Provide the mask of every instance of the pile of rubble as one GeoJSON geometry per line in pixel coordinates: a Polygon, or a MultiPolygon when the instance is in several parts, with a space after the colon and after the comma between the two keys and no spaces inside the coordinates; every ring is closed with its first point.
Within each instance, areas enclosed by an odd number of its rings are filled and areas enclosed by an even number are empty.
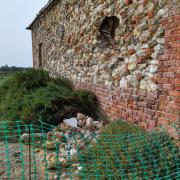
{"type": "MultiPolygon", "coordinates": [[[[79,164],[78,157],[78,152],[85,149],[91,145],[96,142],[97,136],[102,129],[106,123],[103,121],[94,121],[92,118],[80,113],[77,113],[77,117],[69,118],[71,119],[66,119],[60,124],[45,134],[37,133],[33,133],[33,137],[36,142],[35,143],[39,144],[38,149],[36,146],[36,153],[41,152],[44,169],[48,170],[48,173],[52,171],[57,172],[53,176],[54,179],[58,179],[60,176],[60,179],[68,179],[72,174],[74,179],[78,179],[78,176],[83,167],[79,164]],[[58,171],[61,174],[57,174],[58,171]]],[[[28,142],[29,136],[28,134],[23,134],[20,139],[24,142],[28,142]]]]}

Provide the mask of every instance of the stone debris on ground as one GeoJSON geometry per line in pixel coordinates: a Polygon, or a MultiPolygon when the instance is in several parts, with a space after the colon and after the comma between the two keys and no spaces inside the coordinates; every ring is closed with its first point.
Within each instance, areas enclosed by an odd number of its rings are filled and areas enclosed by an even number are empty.
{"type": "MultiPolygon", "coordinates": [[[[40,145],[33,150],[37,155],[41,154],[41,168],[44,173],[47,167],[49,173],[50,173],[54,180],[59,178],[63,180],[73,178],[71,179],[79,179],[78,175],[82,169],[78,161],[78,152],[88,147],[92,143],[96,142],[96,138],[98,134],[102,129],[106,123],[103,121],[94,121],[92,118],[81,113],[77,113],[77,117],[73,117],[69,119],[65,119],[62,123],[55,127],[50,131],[44,134],[42,133],[34,133],[33,135],[34,139],[34,143],[40,145]],[[61,172],[61,174],[56,174],[57,171],[61,172]],[[43,155],[46,154],[45,160],[43,155]],[[45,139],[45,141],[42,140],[45,139]],[[72,177],[71,176],[72,173],[72,177]]],[[[29,134],[25,133],[21,135],[20,140],[21,141],[26,144],[29,140],[29,134]]],[[[19,154],[15,152],[13,156],[18,156],[19,154]]]]}
{"type": "Polygon", "coordinates": [[[65,119],[62,123],[50,130],[43,133],[39,133],[39,131],[30,134],[29,136],[28,132],[24,132],[21,136],[14,137],[14,142],[8,142],[8,153],[9,161],[7,161],[7,151],[5,142],[0,142],[0,179],[4,179],[8,178],[8,165],[10,168],[10,176],[16,179],[20,179],[24,176],[25,180],[28,180],[29,172],[29,139],[31,146],[31,159],[32,157],[31,167],[32,179],[36,174],[37,179],[46,179],[48,175],[48,179],[55,179],[70,180],[68,179],[79,180],[79,174],[83,167],[79,164],[78,157],[79,152],[86,149],[92,143],[96,142],[95,138],[105,125],[105,121],[95,121],[91,118],[81,113],[77,113],[77,117],[73,117],[69,119],[65,119]]]}
{"type": "MultiPolygon", "coordinates": [[[[94,121],[92,118],[85,115],[81,113],[77,113],[77,117],[69,118],[71,119],[66,119],[60,124],[51,131],[47,133],[48,140],[46,142],[44,146],[48,150],[56,150],[51,152],[50,153],[46,158],[48,166],[48,169],[52,169],[57,168],[57,152],[54,152],[57,150],[57,146],[59,146],[58,157],[58,163],[60,163],[60,167],[63,169],[69,168],[71,160],[76,162],[71,164],[71,168],[74,170],[73,174],[78,175],[82,168],[76,161],[77,156],[76,158],[77,152],[86,148],[90,142],[93,142],[95,138],[104,125],[103,122],[98,121],[94,121]]],[[[67,175],[68,171],[64,173],[60,176],[67,178],[67,175]]],[[[55,174],[54,179],[58,178],[55,174]]]]}

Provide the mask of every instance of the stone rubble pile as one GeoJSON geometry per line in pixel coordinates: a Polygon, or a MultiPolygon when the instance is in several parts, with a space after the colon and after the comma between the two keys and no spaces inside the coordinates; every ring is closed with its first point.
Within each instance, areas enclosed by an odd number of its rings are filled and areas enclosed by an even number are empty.
{"type": "MultiPolygon", "coordinates": [[[[39,149],[36,149],[36,152],[43,151],[42,154],[46,153],[47,155],[45,160],[42,158],[45,167],[47,165],[48,171],[61,169],[59,171],[63,172],[61,175],[61,179],[67,179],[70,167],[72,174],[77,175],[76,180],[80,171],[82,168],[79,163],[77,153],[82,150],[83,150],[91,145],[96,142],[96,138],[98,134],[102,129],[106,122],[102,121],[94,121],[92,118],[80,113],[77,113],[77,117],[74,117],[70,119],[66,119],[60,124],[44,135],[47,137],[43,137],[43,134],[39,133],[36,133],[33,135],[37,141],[37,143],[41,145],[39,149]],[[44,143],[43,139],[47,139],[44,143]]],[[[29,142],[29,134],[23,134],[20,139],[24,142],[29,142]]],[[[55,173],[54,179],[60,177],[55,173]]]]}

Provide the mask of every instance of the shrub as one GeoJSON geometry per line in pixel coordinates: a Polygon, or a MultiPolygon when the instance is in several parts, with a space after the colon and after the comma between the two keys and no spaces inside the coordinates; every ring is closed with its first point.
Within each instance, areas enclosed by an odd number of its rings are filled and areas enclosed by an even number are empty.
{"type": "Polygon", "coordinates": [[[15,78],[15,82],[17,86],[21,88],[22,87],[26,88],[28,90],[36,88],[43,87],[47,86],[47,82],[51,81],[50,80],[50,77],[48,72],[41,69],[36,70],[34,69],[31,69],[21,72],[16,73],[15,78]]]}
{"type": "Polygon", "coordinates": [[[73,93],[73,97],[74,95],[75,99],[78,99],[78,101],[74,103],[78,105],[76,106],[81,106],[82,110],[84,113],[85,114],[89,114],[89,116],[93,117],[95,120],[97,117],[97,102],[96,104],[97,100],[96,97],[92,92],[88,91],[76,91],[73,93]]]}
{"type": "Polygon", "coordinates": [[[60,123],[64,118],[68,118],[76,115],[77,112],[81,112],[89,115],[96,116],[95,108],[97,105],[96,101],[96,97],[92,93],[83,91],[75,91],[70,81],[64,78],[53,78],[49,76],[48,72],[41,70],[30,69],[22,72],[20,72],[13,76],[3,84],[0,88],[0,119],[17,120],[21,119],[27,122],[31,118],[31,122],[37,124],[38,120],[42,120],[50,124],[56,125],[60,123]]]}

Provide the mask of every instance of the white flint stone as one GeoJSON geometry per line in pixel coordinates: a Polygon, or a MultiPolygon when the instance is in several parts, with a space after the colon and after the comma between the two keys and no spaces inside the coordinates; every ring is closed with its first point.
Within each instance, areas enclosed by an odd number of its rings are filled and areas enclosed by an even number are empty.
{"type": "Polygon", "coordinates": [[[128,83],[126,78],[124,76],[120,81],[120,88],[127,88],[128,83]]]}
{"type": "Polygon", "coordinates": [[[138,29],[141,31],[147,28],[147,21],[143,21],[139,26],[138,29]]]}
{"type": "Polygon", "coordinates": [[[117,56],[113,56],[111,59],[109,65],[108,63],[108,68],[110,68],[115,65],[117,64],[119,58],[117,56]]]}
{"type": "Polygon", "coordinates": [[[83,167],[81,166],[77,168],[80,172],[81,171],[83,167]]]}
{"type": "Polygon", "coordinates": [[[69,126],[73,128],[77,128],[77,119],[75,118],[71,118],[69,119],[65,119],[63,122],[69,126]]]}
{"type": "Polygon", "coordinates": [[[166,3],[168,1],[162,0],[158,0],[158,5],[161,7],[163,7],[166,3]]]}
{"type": "Polygon", "coordinates": [[[147,43],[143,43],[145,44],[142,44],[141,48],[144,49],[145,49],[149,48],[149,44],[147,43]]]}
{"type": "Polygon", "coordinates": [[[137,15],[141,15],[143,13],[144,9],[143,5],[141,3],[137,8],[137,15]]]}
{"type": "Polygon", "coordinates": [[[156,73],[158,69],[158,67],[154,65],[149,65],[146,69],[146,71],[150,72],[152,74],[156,73]]]}
{"type": "Polygon", "coordinates": [[[83,119],[87,117],[85,115],[81,113],[77,113],[77,118],[78,120],[82,120],[83,119]]]}
{"type": "Polygon", "coordinates": [[[129,57],[124,57],[124,62],[127,63],[129,62],[129,57]]]}
{"type": "Polygon", "coordinates": [[[147,8],[148,12],[150,10],[154,10],[155,8],[155,4],[153,2],[149,1],[146,8],[147,8]]]}
{"type": "Polygon", "coordinates": [[[138,51],[141,49],[141,44],[139,43],[135,46],[135,50],[138,51]]]}
{"type": "Polygon", "coordinates": [[[164,38],[158,38],[157,41],[159,44],[165,44],[165,42],[164,38]]]}
{"type": "Polygon", "coordinates": [[[151,58],[156,59],[157,59],[160,54],[160,52],[156,51],[155,52],[151,54],[151,58]]]}
{"type": "Polygon", "coordinates": [[[67,51],[67,55],[69,56],[73,56],[75,53],[74,49],[70,49],[68,50],[67,51]]]}
{"type": "Polygon", "coordinates": [[[148,86],[147,89],[149,91],[156,91],[157,89],[157,85],[151,81],[149,80],[148,86]]]}
{"type": "Polygon", "coordinates": [[[137,56],[141,57],[145,55],[145,51],[143,50],[138,51],[136,52],[137,56]]]}
{"type": "Polygon", "coordinates": [[[121,52],[126,51],[127,51],[127,48],[125,47],[121,47],[120,51],[121,49],[121,52]]]}
{"type": "MultiPolygon", "coordinates": [[[[29,134],[27,133],[25,133],[20,136],[22,137],[20,137],[23,142],[28,142],[29,140],[29,134]]],[[[43,138],[43,134],[41,133],[34,133],[33,138],[34,136],[35,140],[37,140],[41,138],[43,138]]]]}
{"type": "Polygon", "coordinates": [[[54,179],[58,179],[58,176],[56,175],[54,175],[54,179]]]}
{"type": "Polygon", "coordinates": [[[102,3],[101,5],[97,6],[94,11],[94,14],[98,14],[97,13],[102,11],[104,6],[102,3]]]}
{"type": "Polygon", "coordinates": [[[88,119],[87,117],[86,123],[86,127],[92,127],[94,124],[93,120],[90,116],[88,119]]]}
{"type": "Polygon", "coordinates": [[[149,63],[149,64],[154,65],[158,65],[159,61],[157,60],[151,60],[149,63]]]}
{"type": "Polygon", "coordinates": [[[154,51],[160,51],[164,49],[164,46],[162,44],[158,44],[154,47],[154,51]]]}
{"type": "Polygon", "coordinates": [[[119,68],[115,69],[112,71],[112,77],[113,77],[119,74],[119,68]]]}
{"type": "Polygon", "coordinates": [[[147,89],[147,82],[146,78],[145,78],[141,80],[140,83],[140,89],[146,91],[147,89]]]}
{"type": "Polygon", "coordinates": [[[135,54],[129,57],[129,61],[127,62],[131,62],[136,61],[136,55],[135,54]]]}
{"type": "Polygon", "coordinates": [[[141,71],[139,70],[135,70],[133,73],[133,75],[141,74],[141,71]]]}
{"type": "Polygon", "coordinates": [[[137,62],[135,61],[133,61],[128,64],[128,69],[131,71],[135,69],[137,64],[137,62]]]}
{"type": "Polygon", "coordinates": [[[146,73],[146,69],[142,69],[142,76],[147,76],[146,73]]]}
{"type": "Polygon", "coordinates": [[[157,13],[157,15],[163,18],[168,17],[168,8],[163,8],[165,9],[160,9],[157,13]]]}
{"type": "Polygon", "coordinates": [[[128,46],[128,49],[135,49],[135,45],[133,44],[132,44],[128,46]]]}
{"type": "Polygon", "coordinates": [[[126,75],[126,78],[131,87],[136,88],[138,85],[139,84],[136,78],[134,78],[136,77],[132,75],[128,75],[127,77],[126,75]]]}
{"type": "Polygon", "coordinates": [[[145,79],[141,80],[140,85],[140,89],[142,90],[151,92],[152,91],[156,91],[157,89],[157,85],[154,83],[148,78],[143,78],[145,79]]]}
{"type": "Polygon", "coordinates": [[[76,148],[72,148],[70,151],[70,155],[71,157],[77,154],[77,152],[76,148]]]}

